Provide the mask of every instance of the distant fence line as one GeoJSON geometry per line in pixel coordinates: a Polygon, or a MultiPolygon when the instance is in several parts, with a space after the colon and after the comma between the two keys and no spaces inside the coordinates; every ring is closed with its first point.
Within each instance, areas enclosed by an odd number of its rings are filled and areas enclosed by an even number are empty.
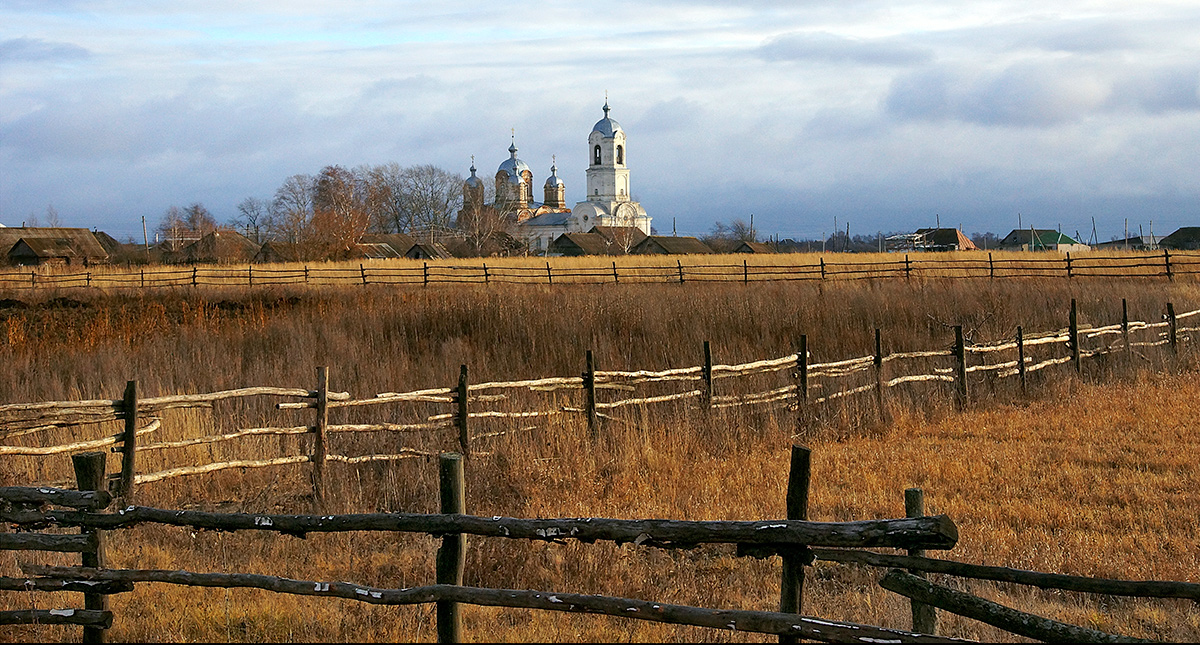
{"type": "Polygon", "coordinates": [[[328,368],[319,368],[316,388],[249,387],[217,392],[140,398],[137,381],[129,381],[122,399],[0,404],[0,457],[44,458],[106,448],[122,454],[122,471],[112,476],[115,490],[130,500],[136,485],[227,470],[311,464],[314,498],[324,496],[327,463],[361,464],[436,457],[437,452],[405,446],[357,456],[330,451],[330,435],[369,433],[451,433],[456,449],[469,457],[480,442],[528,428],[479,429],[477,424],[498,421],[536,423],[567,415],[584,418],[594,439],[605,422],[622,422],[620,411],[631,406],[684,405],[703,412],[738,407],[782,407],[803,416],[825,403],[872,392],[880,417],[887,415],[886,392],[901,385],[941,383],[951,388],[956,402],[966,404],[971,380],[985,374],[997,379],[1018,378],[1023,389],[1032,373],[1067,362],[1081,372],[1083,359],[1120,352],[1129,359],[1134,351],[1158,346],[1175,352],[1200,326],[1180,326],[1200,313],[1200,309],[1177,314],[1171,302],[1162,322],[1129,321],[1124,300],[1122,322],[1098,327],[1079,327],[1076,303],[1072,299],[1067,328],[1027,335],[1019,326],[1013,340],[968,345],[959,325],[951,349],[883,353],[882,330],[875,329],[875,354],[828,362],[810,363],[811,349],[806,335],[800,335],[797,354],[739,364],[714,364],[710,344],[705,341],[702,365],[662,370],[598,370],[589,349],[581,376],[470,383],[467,365],[461,366],[457,386],[385,393],[359,399],[330,389],[328,368]],[[299,399],[274,404],[276,410],[314,410],[312,423],[228,429],[210,435],[145,443],[162,428],[162,412],[182,408],[210,408],[217,402],[252,397],[299,399]],[[175,465],[148,472],[138,472],[136,455],[262,436],[299,436],[308,440],[300,453],[175,465]],[[54,445],[14,445],[11,440],[62,427],[100,424],[121,421],[125,428],[115,434],[54,445]],[[330,423],[330,410],[389,406],[389,418],[410,417],[407,422],[330,423]],[[522,391],[537,401],[532,409],[501,409],[522,391]],[[573,393],[574,402],[547,404],[544,394],[573,393]],[[762,377],[781,379],[787,384],[761,389],[762,377]]]}
{"type": "Polygon", "coordinates": [[[940,259],[934,254],[905,255],[903,259],[854,262],[827,261],[822,255],[815,263],[781,264],[775,263],[753,264],[746,258],[741,263],[685,264],[679,258],[672,264],[630,266],[598,262],[593,266],[555,267],[548,260],[544,266],[467,265],[427,263],[420,266],[392,267],[362,263],[357,267],[305,266],[273,269],[236,266],[168,267],[123,271],[40,272],[36,270],[0,272],[0,289],[68,288],[136,289],[141,288],[226,286],[327,285],[544,284],[636,284],[706,282],[732,283],[946,277],[991,279],[1052,277],[1073,278],[1106,277],[1168,278],[1200,274],[1200,253],[1162,251],[1161,255],[1153,253],[1118,256],[1067,255],[1063,258],[994,258],[991,252],[986,256],[940,259]]]}

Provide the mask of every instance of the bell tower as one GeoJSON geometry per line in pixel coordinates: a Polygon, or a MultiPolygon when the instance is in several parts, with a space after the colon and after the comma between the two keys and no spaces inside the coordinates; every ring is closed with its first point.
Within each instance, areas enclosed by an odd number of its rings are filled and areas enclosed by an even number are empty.
{"type": "Polygon", "coordinates": [[[619,123],[609,117],[610,108],[607,99],[603,107],[604,117],[595,124],[588,138],[588,153],[589,165],[586,172],[587,200],[594,202],[612,203],[630,201],[629,180],[629,170],[626,164],[626,136],[619,123]]]}

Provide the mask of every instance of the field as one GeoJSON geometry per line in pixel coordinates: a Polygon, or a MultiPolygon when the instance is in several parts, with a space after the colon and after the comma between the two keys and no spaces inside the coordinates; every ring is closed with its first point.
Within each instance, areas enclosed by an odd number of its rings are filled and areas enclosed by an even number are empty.
{"type": "MultiPolygon", "coordinates": [[[[137,378],[147,396],[261,385],[312,387],[316,366],[329,365],[334,388],[358,395],[452,385],[463,362],[478,381],[579,374],[588,348],[605,369],[659,369],[697,364],[706,339],[722,361],[739,362],[794,353],[799,336],[806,333],[816,361],[870,354],[877,326],[893,351],[949,346],[949,326],[962,324],[975,342],[1010,338],[1017,324],[1030,331],[1065,328],[1069,301],[1078,300],[1081,321],[1097,325],[1120,321],[1123,297],[1133,318],[1157,321],[1169,300],[1181,311],[1200,307],[1200,288],[1188,280],[896,280],[814,283],[386,288],[278,287],[108,293],[89,291],[12,292],[0,316],[0,402],[119,397],[126,379],[137,378]]],[[[970,408],[959,413],[936,387],[894,397],[887,425],[853,405],[831,410],[799,430],[794,413],[726,413],[708,420],[683,406],[606,427],[595,444],[580,419],[547,424],[495,439],[468,467],[467,509],[478,516],[772,519],[783,517],[789,446],[799,442],[814,449],[811,519],[829,521],[903,516],[903,489],[924,487],[928,511],[953,517],[962,537],[947,557],[963,561],[1094,576],[1198,581],[1196,436],[1192,430],[1200,405],[1189,356],[1170,361],[1148,352],[1133,365],[1089,362],[1081,379],[1061,367],[1035,381],[1028,397],[1009,387],[980,388],[970,408]]],[[[774,609],[778,602],[779,560],[736,558],[731,548],[664,551],[607,545],[546,545],[469,540],[465,584],[605,594],[708,607],[774,609]]],[[[114,598],[114,640],[432,640],[433,608],[373,608],[349,602],[150,585],[114,598]]],[[[145,527],[111,534],[110,566],[266,573],[400,588],[432,582],[434,539],[361,534],[296,538],[145,527]]],[[[1012,606],[1083,625],[1149,638],[1190,641],[1200,637],[1200,613],[1193,602],[1129,600],[949,582],[1012,606]]],[[[464,633],[476,640],[762,640],[752,636],[593,617],[467,607],[464,633]]],[[[280,468],[179,479],[144,488],[138,502],[164,507],[287,512],[307,509],[307,472],[280,468]]],[[[336,511],[437,511],[436,465],[414,460],[394,465],[332,466],[336,511]]],[[[804,614],[907,629],[908,602],[877,587],[878,571],[818,562],[807,579],[804,614]]],[[[259,411],[184,412],[165,418],[161,440],[255,420],[259,411]]],[[[64,459],[0,461],[0,486],[67,477],[70,467],[64,459]]],[[[971,621],[942,616],[940,634],[994,640],[1004,634],[971,621]]],[[[78,629],[42,627],[0,630],[5,640],[78,639],[78,629]]],[[[51,605],[49,594],[0,594],[4,609],[51,605]]],[[[268,446],[251,441],[236,450],[245,459],[268,446]]],[[[0,561],[0,575],[17,573],[17,557],[0,561]]],[[[63,441],[72,431],[58,429],[45,440],[63,441]]],[[[453,448],[448,438],[427,447],[453,448]]]]}

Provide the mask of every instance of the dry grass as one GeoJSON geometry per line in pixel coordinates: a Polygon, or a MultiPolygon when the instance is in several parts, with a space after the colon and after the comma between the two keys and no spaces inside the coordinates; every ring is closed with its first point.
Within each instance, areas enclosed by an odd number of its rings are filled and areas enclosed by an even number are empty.
{"type": "MultiPolygon", "coordinates": [[[[949,343],[946,324],[965,324],[979,341],[1008,337],[1017,323],[1034,330],[1063,327],[1069,298],[1078,298],[1084,322],[1118,321],[1123,296],[1134,318],[1156,319],[1168,299],[1182,311],[1200,303],[1194,284],[1041,281],[978,283],[932,282],[811,285],[383,290],[231,291],[132,297],[75,296],[84,306],[33,304],[2,313],[0,401],[117,397],[126,378],[139,377],[147,395],[263,384],[301,386],[312,382],[314,365],[331,364],[334,386],[360,395],[454,383],[459,362],[469,363],[477,380],[576,374],[589,347],[609,370],[696,365],[702,340],[711,340],[721,362],[788,354],[805,332],[819,361],[869,353],[877,325],[891,350],[922,349],[949,343]]],[[[1189,376],[1151,375],[1116,382],[1105,368],[1093,368],[1097,385],[1056,375],[1027,402],[1002,389],[986,393],[975,409],[955,415],[937,390],[921,390],[893,405],[894,423],[880,428],[851,409],[831,413],[798,439],[790,416],[735,412],[707,422],[682,409],[637,416],[609,427],[598,446],[575,419],[496,439],[468,470],[468,511],[480,515],[765,519],[782,517],[789,445],[800,439],[814,449],[812,519],[839,520],[901,516],[904,487],[925,487],[928,509],[954,517],[963,538],[950,555],[960,560],[1078,574],[1197,581],[1195,422],[1200,389],[1189,376]]],[[[705,606],[770,609],[777,603],[778,560],[737,559],[727,547],[675,552],[606,545],[546,545],[475,539],[468,543],[467,584],[599,593],[705,606]]],[[[149,585],[115,599],[114,640],[432,640],[432,608],[376,608],[348,602],[149,585]]],[[[111,566],[253,572],[401,587],[432,582],[434,541],[425,537],[353,534],[293,538],[144,527],[112,534],[111,566]]],[[[1096,598],[946,580],[1005,603],[1086,625],[1154,638],[1191,641],[1200,636],[1200,617],[1193,603],[1096,598]]],[[[748,636],[582,616],[467,608],[466,635],[478,640],[764,640],[748,636]]],[[[308,473],[298,467],[173,480],[143,489],[144,503],[251,511],[305,509],[308,473]]],[[[354,468],[332,463],[336,511],[436,510],[436,465],[414,461],[354,468]]],[[[907,603],[873,585],[878,571],[818,563],[805,590],[807,614],[907,628],[907,603]]],[[[220,408],[168,417],[162,440],[253,422],[264,409],[220,408]]],[[[0,464],[0,484],[67,472],[66,460],[41,460],[41,471],[27,460],[0,464]]],[[[13,628],[0,632],[5,640],[78,639],[78,630],[13,628]]],[[[1003,635],[965,620],[942,618],[946,635],[996,639],[1003,635]]],[[[52,595],[3,594],[5,607],[50,606],[52,595]]],[[[242,449],[278,454],[278,439],[242,449]]],[[[0,560],[0,573],[13,574],[17,557],[0,560]]],[[[361,450],[385,447],[362,438],[361,450]]]]}

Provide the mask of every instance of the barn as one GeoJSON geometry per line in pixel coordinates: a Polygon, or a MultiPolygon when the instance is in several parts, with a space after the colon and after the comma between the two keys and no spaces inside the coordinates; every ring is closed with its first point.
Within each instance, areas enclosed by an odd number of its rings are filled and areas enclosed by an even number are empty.
{"type": "Polygon", "coordinates": [[[700,240],[694,237],[670,236],[649,236],[633,248],[629,253],[636,254],[682,255],[689,254],[713,254],[712,250],[700,240]]]}
{"type": "Polygon", "coordinates": [[[27,266],[36,265],[86,265],[108,261],[109,256],[90,230],[83,228],[44,227],[0,227],[0,251],[4,252],[8,263],[27,266]]]}
{"type": "Polygon", "coordinates": [[[208,263],[247,263],[254,259],[260,251],[260,247],[248,238],[241,234],[231,230],[217,230],[203,236],[198,240],[184,247],[181,251],[184,262],[193,264],[208,263]]]}
{"type": "Polygon", "coordinates": [[[564,233],[549,244],[548,255],[575,257],[593,255],[606,255],[610,254],[611,243],[605,237],[597,233],[580,233],[564,233]]]}

